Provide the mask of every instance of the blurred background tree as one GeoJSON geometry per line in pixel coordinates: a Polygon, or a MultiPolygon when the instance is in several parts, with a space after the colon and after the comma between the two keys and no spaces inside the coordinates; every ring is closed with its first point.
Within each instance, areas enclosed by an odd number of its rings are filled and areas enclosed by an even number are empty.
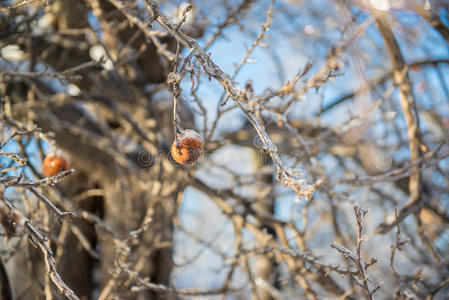
{"type": "Polygon", "coordinates": [[[0,220],[5,238],[1,246],[0,282],[3,299],[178,299],[191,298],[222,299],[446,299],[449,295],[449,166],[447,138],[449,130],[449,31],[448,6],[445,1],[360,0],[276,1],[218,1],[22,0],[7,0],[0,3],[1,186],[0,220]],[[176,127],[197,130],[204,139],[204,153],[193,167],[177,165],[169,155],[176,127]],[[58,149],[66,153],[71,169],[46,179],[42,174],[43,158],[58,149]]]}

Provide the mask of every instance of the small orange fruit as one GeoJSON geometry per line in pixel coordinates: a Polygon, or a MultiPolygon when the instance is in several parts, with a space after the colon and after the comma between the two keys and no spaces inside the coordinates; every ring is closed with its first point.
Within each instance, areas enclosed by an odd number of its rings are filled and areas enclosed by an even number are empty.
{"type": "Polygon", "coordinates": [[[177,138],[172,145],[171,150],[171,154],[174,160],[180,164],[185,165],[190,165],[194,163],[198,159],[202,152],[203,148],[203,140],[200,134],[195,131],[190,129],[182,130],[182,133],[178,133],[177,138]]]}
{"type": "Polygon", "coordinates": [[[55,175],[62,171],[65,171],[69,169],[68,161],[67,160],[62,153],[57,153],[55,154],[51,154],[45,158],[42,164],[42,170],[44,174],[46,177],[50,177],[55,175]]]}

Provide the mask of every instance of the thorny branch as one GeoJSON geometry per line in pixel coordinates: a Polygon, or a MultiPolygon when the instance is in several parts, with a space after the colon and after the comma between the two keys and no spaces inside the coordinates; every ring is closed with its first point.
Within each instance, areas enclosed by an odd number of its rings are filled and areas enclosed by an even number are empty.
{"type": "MultiPolygon", "coordinates": [[[[68,299],[77,300],[79,299],[77,295],[69,288],[58,273],[56,268],[54,256],[52,250],[48,244],[48,240],[36,227],[31,224],[29,219],[16,209],[4,195],[4,188],[2,188],[0,195],[4,204],[8,207],[10,211],[16,212],[19,217],[16,224],[14,224],[12,230],[16,230],[15,228],[18,224],[22,224],[28,232],[30,236],[31,241],[37,244],[41,251],[44,256],[44,259],[47,271],[50,277],[53,282],[57,287],[61,293],[65,295],[68,299]]],[[[57,213],[58,217],[65,214],[72,214],[70,213],[62,213],[55,207],[53,203],[49,200],[45,198],[46,203],[49,208],[53,210],[57,213]]],[[[40,197],[46,197],[41,194],[33,187],[29,189],[34,193],[40,197]]]]}
{"type": "Polygon", "coordinates": [[[66,285],[59,274],[56,269],[55,262],[52,251],[47,243],[47,240],[27,219],[24,224],[24,225],[29,233],[36,241],[44,256],[45,261],[47,270],[54,284],[58,287],[59,291],[69,299],[74,300],[79,300],[78,296],[66,285]]]}
{"type": "Polygon", "coordinates": [[[364,289],[369,299],[374,299],[374,295],[376,291],[380,288],[380,284],[374,284],[368,275],[367,271],[368,267],[372,265],[378,261],[374,258],[367,264],[363,259],[361,255],[361,248],[362,242],[368,238],[363,233],[363,220],[369,210],[364,209],[357,205],[354,205],[354,212],[356,221],[357,233],[357,243],[355,253],[343,246],[335,242],[331,242],[330,246],[340,252],[345,258],[349,260],[354,264],[355,264],[358,270],[358,278],[356,278],[356,283],[364,289]]]}
{"type": "MultiPolygon", "coordinates": [[[[278,179],[286,186],[289,186],[299,194],[303,193],[298,182],[299,171],[289,167],[283,162],[276,146],[271,140],[260,118],[253,114],[252,110],[244,102],[257,102],[251,94],[239,89],[232,80],[230,76],[222,71],[202,49],[194,39],[184,34],[181,30],[177,29],[175,24],[162,15],[156,2],[150,0],[145,2],[152,13],[152,18],[165,28],[172,36],[176,38],[179,43],[188,48],[201,64],[205,72],[220,83],[237,105],[247,117],[253,126],[261,140],[264,146],[264,151],[268,152],[276,166],[278,179]]],[[[120,1],[112,0],[110,2],[123,11],[124,6],[120,1]]],[[[135,18],[131,18],[127,12],[126,15],[131,21],[139,26],[143,26],[143,23],[135,18]]]]}

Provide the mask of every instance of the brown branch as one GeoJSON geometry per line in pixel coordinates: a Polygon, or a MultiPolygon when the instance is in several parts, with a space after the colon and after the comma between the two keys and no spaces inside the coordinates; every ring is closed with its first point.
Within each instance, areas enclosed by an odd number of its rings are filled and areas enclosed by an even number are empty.
{"type": "Polygon", "coordinates": [[[220,35],[222,35],[224,29],[235,23],[239,22],[239,18],[237,18],[250,9],[252,4],[255,0],[243,0],[238,6],[227,15],[225,20],[219,25],[217,27],[217,31],[206,44],[203,50],[207,50],[220,35]]]}
{"type": "Polygon", "coordinates": [[[46,196],[39,192],[36,188],[32,187],[29,190],[40,200],[44,202],[46,206],[56,214],[60,222],[61,221],[62,222],[64,218],[72,217],[76,215],[72,212],[63,212],[58,209],[46,196]]]}
{"type": "Polygon", "coordinates": [[[449,28],[435,12],[433,9],[429,9],[417,8],[416,11],[422,18],[426,20],[429,25],[433,27],[436,31],[440,33],[443,38],[449,43],[449,28]]]}
{"type": "Polygon", "coordinates": [[[0,71],[0,76],[6,76],[28,78],[42,78],[40,77],[49,78],[55,78],[61,80],[81,80],[81,75],[73,75],[78,72],[86,69],[92,67],[98,66],[105,62],[105,58],[103,58],[98,61],[90,61],[68,69],[60,72],[48,72],[45,70],[41,72],[24,72],[4,71],[0,71]]]}
{"type": "MultiPolygon", "coordinates": [[[[436,155],[442,146],[446,144],[446,139],[436,147],[436,148],[428,152],[417,160],[416,161],[410,162],[401,167],[392,170],[379,175],[359,178],[349,179],[343,179],[333,184],[331,187],[335,187],[341,184],[369,185],[377,182],[388,181],[394,181],[410,176],[411,170],[413,167],[417,166],[424,170],[426,168],[435,165],[449,156],[449,153],[445,153],[438,156],[436,155]]],[[[403,218],[399,220],[402,221],[403,218]]]]}
{"type": "Polygon", "coordinates": [[[221,295],[230,292],[236,293],[237,292],[241,292],[244,288],[234,289],[229,288],[227,289],[203,290],[178,290],[168,286],[161,284],[154,283],[150,282],[147,278],[142,278],[138,276],[135,272],[125,266],[122,270],[130,277],[130,278],[136,285],[130,288],[132,292],[136,292],[144,290],[148,290],[156,292],[162,294],[168,294],[180,296],[208,296],[221,295]]]}
{"type": "MultiPolygon", "coordinates": [[[[345,94],[333,100],[330,100],[328,104],[320,110],[318,114],[322,114],[327,112],[336,106],[347,101],[348,100],[352,99],[357,95],[365,91],[367,87],[365,86],[355,91],[345,94]]],[[[430,65],[433,66],[437,66],[440,64],[449,64],[449,59],[428,59],[430,60],[425,60],[413,62],[408,64],[408,67],[411,68],[430,65]]],[[[393,74],[393,71],[391,71],[378,78],[374,79],[368,83],[368,88],[375,89],[376,87],[389,81],[393,74]]]]}
{"type": "Polygon", "coordinates": [[[397,272],[394,267],[394,259],[396,251],[396,250],[401,251],[402,251],[402,246],[406,244],[406,243],[410,241],[408,239],[402,240],[401,241],[400,236],[401,230],[397,215],[397,209],[395,209],[395,224],[397,229],[396,236],[396,241],[395,245],[391,245],[390,267],[390,269],[397,279],[398,277],[399,279],[399,275],[397,272]]]}
{"type": "Polygon", "coordinates": [[[64,282],[59,274],[56,269],[53,253],[51,249],[47,243],[47,238],[42,235],[29,221],[27,218],[23,224],[31,236],[32,236],[43,253],[46,267],[51,279],[56,286],[62,294],[71,300],[79,300],[79,298],[64,282]]]}
{"type": "Polygon", "coordinates": [[[449,277],[438,284],[438,285],[427,295],[426,300],[432,300],[438,292],[446,286],[449,285],[449,277]]]}
{"type": "Polygon", "coordinates": [[[53,176],[44,178],[39,180],[29,181],[31,180],[22,180],[22,177],[13,176],[7,177],[10,179],[4,184],[5,186],[6,187],[13,187],[11,186],[18,187],[27,188],[36,187],[51,186],[56,184],[63,178],[75,172],[74,168],[66,171],[62,171],[57,174],[53,176]]]}
{"type": "Polygon", "coordinates": [[[46,0],[22,0],[12,5],[5,7],[0,7],[0,12],[5,12],[19,8],[38,1],[43,3],[47,5],[46,0]]]}
{"type": "MultiPolygon", "coordinates": [[[[408,72],[408,68],[393,32],[388,22],[387,16],[379,13],[375,13],[376,22],[379,32],[382,36],[391,61],[394,81],[399,88],[399,97],[401,105],[405,118],[407,126],[407,132],[409,141],[410,157],[410,162],[412,163],[420,159],[419,122],[415,101],[408,72]]],[[[419,165],[413,165],[410,169],[409,191],[410,199],[399,212],[398,219],[401,221],[412,212],[416,214],[420,211],[422,205],[421,196],[421,174],[419,165]]],[[[381,228],[378,228],[377,232],[384,234],[390,231],[394,227],[389,226],[381,228]]]]}

